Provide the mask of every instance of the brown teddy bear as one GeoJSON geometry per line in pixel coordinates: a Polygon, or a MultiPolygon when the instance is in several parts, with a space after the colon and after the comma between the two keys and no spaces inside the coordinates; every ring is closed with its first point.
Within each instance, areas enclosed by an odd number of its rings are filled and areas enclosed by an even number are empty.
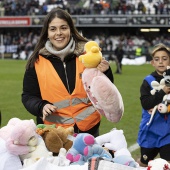
{"type": "Polygon", "coordinates": [[[42,128],[37,128],[37,133],[42,136],[43,139],[45,143],[48,150],[52,152],[53,152],[54,155],[58,155],[60,148],[66,148],[64,149],[69,150],[72,146],[73,142],[67,138],[69,134],[70,135],[72,136],[74,133],[74,129],[73,127],[65,128],[61,126],[56,127],[48,126],[48,125],[42,128]]]}

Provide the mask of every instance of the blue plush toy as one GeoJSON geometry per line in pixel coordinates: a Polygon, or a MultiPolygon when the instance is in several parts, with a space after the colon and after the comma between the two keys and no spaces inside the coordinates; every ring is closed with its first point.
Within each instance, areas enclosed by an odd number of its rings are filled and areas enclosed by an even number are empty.
{"type": "Polygon", "coordinates": [[[90,158],[95,157],[99,157],[106,158],[111,160],[112,158],[111,154],[103,148],[103,147],[96,143],[95,138],[91,135],[87,133],[81,133],[77,135],[73,141],[73,145],[72,146],[68,151],[66,155],[66,158],[73,164],[78,164],[82,165],[90,159],[90,158]]]}

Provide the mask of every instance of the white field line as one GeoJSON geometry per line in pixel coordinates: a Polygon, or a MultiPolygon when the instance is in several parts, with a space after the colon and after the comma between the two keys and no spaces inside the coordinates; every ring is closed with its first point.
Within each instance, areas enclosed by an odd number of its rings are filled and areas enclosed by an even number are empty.
{"type": "Polygon", "coordinates": [[[131,153],[138,149],[139,149],[139,145],[136,143],[132,145],[127,149],[131,152],[131,153]]]}

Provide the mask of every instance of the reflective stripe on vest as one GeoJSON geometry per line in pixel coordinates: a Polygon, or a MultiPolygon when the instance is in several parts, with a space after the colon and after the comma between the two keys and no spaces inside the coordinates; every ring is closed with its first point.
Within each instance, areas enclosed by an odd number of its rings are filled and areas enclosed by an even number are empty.
{"type": "Polygon", "coordinates": [[[44,100],[46,100],[54,104],[58,108],[56,112],[48,116],[44,122],[46,124],[52,124],[56,123],[58,125],[67,127],[72,126],[76,123],[80,130],[85,131],[90,129],[94,126],[100,121],[101,117],[101,116],[95,109],[92,105],[88,98],[83,86],[81,76],[85,68],[79,60],[80,59],[76,58],[76,79],[75,88],[71,95],[68,92],[56,71],[52,65],[50,61],[39,55],[39,59],[37,63],[35,63],[35,68],[38,79],[39,84],[42,98],[44,100]]]}
{"type": "Polygon", "coordinates": [[[71,117],[66,117],[68,118],[56,115],[50,115],[45,119],[50,122],[54,122],[58,124],[62,124],[62,123],[66,124],[70,124],[74,123],[74,121],[78,122],[82,121],[82,117],[85,118],[89,116],[94,112],[95,112],[95,108],[93,106],[87,107],[87,109],[82,112],[78,115],[76,116],[75,120],[71,117]]]}
{"type": "MultiPolygon", "coordinates": [[[[59,109],[64,108],[70,106],[70,100],[64,100],[62,101],[61,101],[53,103],[53,105],[57,107],[59,109]]],[[[88,104],[90,102],[89,98],[84,98],[80,99],[78,98],[73,98],[71,104],[72,106],[82,103],[82,102],[88,104]]]]}

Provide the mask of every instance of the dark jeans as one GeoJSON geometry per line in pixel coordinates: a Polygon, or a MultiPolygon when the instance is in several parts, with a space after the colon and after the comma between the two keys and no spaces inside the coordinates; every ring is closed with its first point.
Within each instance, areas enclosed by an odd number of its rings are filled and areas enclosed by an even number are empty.
{"type": "Polygon", "coordinates": [[[95,137],[99,136],[99,131],[100,121],[99,123],[94,126],[94,127],[87,131],[82,131],[79,129],[78,128],[76,124],[74,126],[74,132],[77,133],[88,133],[94,136],[95,137]]]}

